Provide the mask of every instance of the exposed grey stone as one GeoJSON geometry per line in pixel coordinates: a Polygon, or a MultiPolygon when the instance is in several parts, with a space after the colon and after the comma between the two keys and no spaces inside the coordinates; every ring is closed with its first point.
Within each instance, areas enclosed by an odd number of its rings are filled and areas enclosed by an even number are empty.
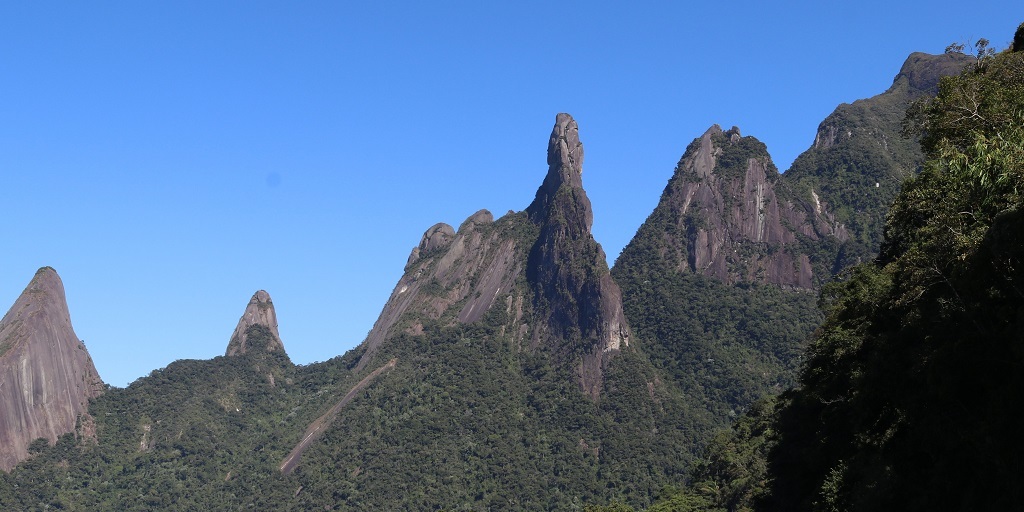
{"type": "Polygon", "coordinates": [[[0,470],[8,471],[27,457],[29,443],[38,438],[47,438],[52,444],[61,435],[74,431],[78,417],[87,414],[88,400],[102,393],[104,386],[85,347],[73,330],[61,280],[52,267],[41,268],[0,322],[0,449],[0,470]]]}
{"type": "Polygon", "coordinates": [[[275,308],[269,294],[263,290],[259,290],[252,297],[242,315],[230,339],[226,352],[227,356],[241,355],[247,353],[251,348],[248,337],[249,328],[256,325],[264,326],[271,332],[273,338],[265,350],[270,351],[285,351],[279,334],[275,308]]]}

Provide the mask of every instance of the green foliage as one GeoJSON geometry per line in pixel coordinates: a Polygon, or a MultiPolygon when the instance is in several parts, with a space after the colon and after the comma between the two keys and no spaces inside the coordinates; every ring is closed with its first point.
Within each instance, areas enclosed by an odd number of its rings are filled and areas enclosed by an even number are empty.
{"type": "Polygon", "coordinates": [[[921,142],[930,159],[922,173],[905,184],[890,212],[880,260],[857,267],[822,292],[822,303],[829,316],[809,349],[799,388],[782,396],[769,468],[774,480],[766,510],[997,510],[1014,508],[1024,497],[1016,467],[1024,457],[1024,446],[1010,412],[1024,407],[1020,366],[1024,364],[1024,292],[1024,249],[1019,236],[1024,230],[1024,131],[1020,112],[1024,112],[1024,58],[1018,53],[991,54],[982,44],[978,63],[957,77],[944,79],[936,99],[919,110],[926,132],[921,142]]]}
{"type": "Polygon", "coordinates": [[[730,139],[730,134],[735,132],[730,131],[712,135],[712,139],[716,146],[728,148],[718,155],[713,172],[718,176],[728,179],[742,178],[747,172],[750,159],[760,160],[765,165],[769,181],[778,177],[778,170],[767,156],[768,152],[764,143],[753,137],[738,137],[734,140],[730,139]]]}
{"type": "Polygon", "coordinates": [[[697,463],[690,476],[691,484],[684,488],[667,488],[647,512],[666,511],[699,511],[704,512],[751,511],[766,496],[768,489],[767,454],[774,443],[773,426],[775,418],[774,399],[769,398],[757,403],[734,424],[730,430],[719,432],[708,447],[704,455],[697,463]]]}
{"type": "MultiPolygon", "coordinates": [[[[821,124],[815,145],[797,158],[783,176],[784,182],[804,202],[815,207],[815,196],[846,229],[850,239],[845,245],[843,255],[831,254],[836,261],[829,261],[829,273],[836,272],[852,263],[869,260],[876,253],[883,237],[886,210],[898,193],[902,181],[917,172],[924,157],[915,142],[900,135],[901,127],[908,104],[923,92],[912,89],[905,79],[896,81],[890,90],[872,98],[841,105],[821,124]]],[[[818,260],[830,260],[824,255],[818,260]]]]}
{"type": "Polygon", "coordinates": [[[673,225],[655,218],[656,211],[620,256],[613,270],[613,275],[622,288],[624,309],[634,332],[651,361],[680,391],[681,424],[693,432],[694,442],[677,455],[690,466],[719,429],[725,428],[757,400],[787,388],[794,383],[805,341],[822,319],[812,293],[799,290],[785,290],[772,285],[751,284],[729,285],[713,278],[678,270],[668,263],[678,256],[665,247],[659,227],[673,225]]]}
{"type": "MultiPolygon", "coordinates": [[[[122,389],[112,389],[91,404],[98,438],[95,442],[68,436],[0,478],[0,508],[7,510],[58,508],[77,510],[438,510],[523,510],[580,508],[583,504],[617,502],[648,506],[664,482],[682,480],[684,468],[676,454],[692,441],[689,431],[673,428],[672,419],[683,416],[673,405],[671,392],[655,384],[649,364],[638,352],[625,352],[608,366],[603,397],[598,403],[581,394],[574,369],[546,350],[523,351],[503,331],[508,318],[498,307],[482,321],[471,325],[427,323],[421,337],[402,333],[387,341],[364,373],[353,372],[358,353],[304,367],[292,366],[283,353],[257,351],[205,361],[178,361],[122,389]],[[278,465],[304,435],[307,426],[343,397],[368,372],[394,357],[397,368],[381,375],[346,406],[319,440],[312,444],[291,476],[282,476],[278,465]]],[[[248,333],[252,340],[268,334],[257,327],[248,333]]]]}
{"type": "Polygon", "coordinates": [[[980,47],[975,65],[962,74],[942,79],[939,93],[934,99],[922,103],[909,113],[911,126],[922,132],[921,145],[928,157],[932,159],[938,158],[946,144],[962,150],[971,145],[976,134],[994,135],[1002,132],[1016,122],[1020,114],[1020,106],[1024,97],[1024,68],[1021,64],[1024,54],[1017,52],[1007,52],[996,56],[987,52],[987,41],[985,47],[980,47]]]}
{"type": "Polygon", "coordinates": [[[29,454],[37,454],[46,450],[49,446],[49,442],[45,437],[41,437],[32,441],[29,445],[27,449],[29,454]]]}

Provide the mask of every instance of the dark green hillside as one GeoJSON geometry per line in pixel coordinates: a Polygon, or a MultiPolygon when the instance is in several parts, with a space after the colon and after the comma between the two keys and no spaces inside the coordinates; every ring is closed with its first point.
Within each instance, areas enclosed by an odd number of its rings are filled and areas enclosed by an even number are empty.
{"type": "Polygon", "coordinates": [[[810,350],[799,389],[786,396],[777,427],[782,437],[771,458],[774,477],[772,508],[780,510],[1004,510],[1016,508],[1023,499],[1019,468],[1024,453],[1014,412],[1024,406],[1020,368],[1024,363],[1024,250],[1020,236],[1024,231],[1024,117],[1024,51],[985,56],[961,75],[943,80],[938,98],[924,106],[924,151],[931,157],[923,173],[905,184],[891,211],[879,260],[859,267],[823,294],[829,318],[810,350]]]}
{"type": "Polygon", "coordinates": [[[907,109],[915,100],[935,95],[940,77],[958,73],[971,59],[961,54],[931,55],[914,52],[906,61],[888,90],[876,96],[841,105],[819,125],[813,146],[796,159],[784,176],[790,188],[809,204],[820,202],[835,215],[835,220],[846,227],[849,237],[837,257],[832,270],[836,272],[849,265],[872,259],[877,252],[882,239],[886,213],[904,180],[918,172],[924,159],[918,143],[902,134],[902,128],[907,109]]]}

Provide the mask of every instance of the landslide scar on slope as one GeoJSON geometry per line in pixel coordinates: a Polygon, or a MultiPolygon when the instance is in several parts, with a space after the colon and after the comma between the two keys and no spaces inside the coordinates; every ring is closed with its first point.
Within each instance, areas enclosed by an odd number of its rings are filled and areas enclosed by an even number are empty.
{"type": "Polygon", "coordinates": [[[382,373],[395,367],[398,358],[394,358],[384,365],[372,372],[351,388],[342,399],[324,414],[311,423],[307,429],[303,438],[283,460],[279,468],[283,475],[290,475],[300,462],[302,453],[315,441],[319,438],[326,429],[335,419],[342,409],[354,398],[357,393],[365,388],[382,373]]]}

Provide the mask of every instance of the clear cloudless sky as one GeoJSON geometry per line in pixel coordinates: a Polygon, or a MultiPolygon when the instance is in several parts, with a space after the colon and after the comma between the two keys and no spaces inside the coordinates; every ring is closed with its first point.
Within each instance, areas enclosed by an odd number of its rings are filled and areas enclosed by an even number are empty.
{"type": "Polygon", "coordinates": [[[883,92],[911,51],[941,53],[949,43],[985,37],[1004,49],[1024,16],[1020,1],[688,2],[494,2],[480,0],[424,2],[134,2],[4,2],[0,16],[0,312],[11,305],[40,266],[54,266],[64,281],[73,323],[105,381],[120,387],[178,359],[220,356],[249,298],[258,288],[269,291],[277,309],[282,339],[294,362],[306,364],[340,355],[363,341],[425,229],[438,221],[456,225],[483,207],[498,215],[527,207],[546,172],[546,142],[557,112],[570,112],[578,122],[586,153],[584,181],[595,210],[594,232],[612,262],[653,208],[687,144],[716,122],[762,139],[783,171],[812,142],[817,126],[837,105],[883,92]]]}

